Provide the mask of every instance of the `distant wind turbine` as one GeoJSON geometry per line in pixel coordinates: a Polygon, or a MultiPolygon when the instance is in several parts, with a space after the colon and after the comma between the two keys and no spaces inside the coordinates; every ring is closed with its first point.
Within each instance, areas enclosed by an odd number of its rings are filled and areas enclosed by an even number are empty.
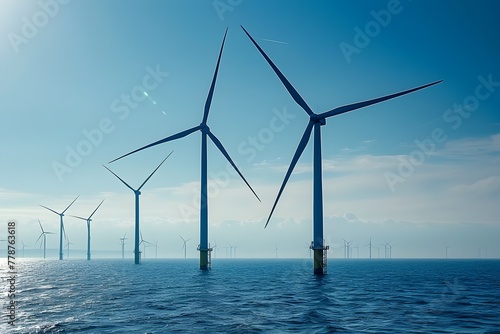
{"type": "Polygon", "coordinates": [[[265,226],[267,226],[285,187],[292,173],[294,168],[308,143],[314,128],[313,191],[313,221],[314,265],[314,273],[318,275],[323,275],[327,270],[323,268],[324,262],[324,253],[329,248],[324,244],[323,229],[322,167],[321,148],[321,126],[325,125],[327,118],[345,113],[398,97],[437,84],[442,81],[438,81],[404,91],[373,99],[343,106],[318,114],[314,113],[297,91],[247,31],[242,27],[243,30],[268,63],[297,104],[308,114],[310,119],[293,157],[270,213],[265,226]]]}
{"type": "Polygon", "coordinates": [[[145,260],[146,256],[146,247],[152,246],[153,244],[148,241],[144,240],[142,236],[142,231],[140,231],[140,239],[139,247],[142,243],[143,247],[143,253],[144,253],[143,257],[145,260]]]}
{"type": "Polygon", "coordinates": [[[371,237],[370,240],[368,244],[366,245],[365,246],[365,247],[369,247],[369,257],[371,260],[372,256],[372,246],[371,237]]]}
{"type": "Polygon", "coordinates": [[[389,258],[392,258],[392,247],[393,247],[395,246],[388,243],[389,253],[389,258]]]}
{"type": "Polygon", "coordinates": [[[105,168],[121,181],[122,183],[134,192],[135,196],[135,239],[134,258],[135,264],[140,264],[140,255],[139,242],[140,244],[139,235],[140,229],[139,224],[140,226],[139,219],[139,197],[141,193],[141,189],[165,161],[173,152],[173,150],[156,168],[144,181],[139,188],[135,189],[133,188],[116,174],[107,167],[103,165],[104,169],[105,168]]]}
{"type": "Polygon", "coordinates": [[[124,259],[124,250],[125,240],[127,239],[126,236],[126,232],[125,235],[121,238],[120,239],[122,251],[122,259],[124,259]]]}
{"type": "Polygon", "coordinates": [[[191,240],[192,239],[187,239],[187,240],[183,238],[183,237],[179,235],[182,240],[183,240],[183,244],[182,248],[184,251],[184,258],[186,258],[187,252],[187,242],[191,240]]]}
{"type": "Polygon", "coordinates": [[[450,246],[449,246],[445,244],[444,243],[445,251],[445,257],[447,260],[448,256],[448,248],[452,247],[450,246]]]}
{"type": "Polygon", "coordinates": [[[25,247],[28,247],[29,249],[30,246],[25,245],[23,241],[21,239],[22,247],[22,253],[23,259],[25,257],[24,253],[25,247]]]}
{"type": "Polygon", "coordinates": [[[67,242],[65,246],[67,250],[67,257],[69,260],[69,253],[70,247],[68,246],[73,245],[74,245],[74,244],[70,242],[69,237],[66,238],[67,242]]]}
{"type": "Polygon", "coordinates": [[[60,213],[53,210],[45,206],[41,205],[40,206],[60,216],[60,229],[59,256],[59,260],[63,260],[63,233],[65,236],[65,232],[63,222],[63,218],[64,214],[69,208],[78,198],[80,196],[77,196],[66,208],[65,210],[60,213]]]}
{"type": "Polygon", "coordinates": [[[55,233],[49,232],[44,231],[44,230],[41,223],[39,219],[38,220],[41,229],[41,233],[35,242],[36,244],[42,237],[41,246],[43,240],[43,257],[45,260],[46,256],[46,235],[50,234],[54,234],[55,233]]]}
{"type": "Polygon", "coordinates": [[[278,257],[278,246],[276,243],[275,250],[275,255],[277,259],[278,257]]]}
{"type": "Polygon", "coordinates": [[[202,121],[199,125],[157,141],[142,147],[111,161],[112,162],[142,150],[167,142],[182,138],[197,131],[201,132],[201,174],[200,215],[200,242],[199,246],[200,256],[200,270],[209,270],[208,255],[209,250],[208,239],[208,193],[207,160],[207,144],[208,138],[212,141],[250,189],[260,202],[260,199],[239,170],[222,144],[216,136],[211,131],[207,124],[208,117],[214,91],[222,53],[227,33],[226,29],[219,54],[214,74],[208,95],[205,104],[203,117],[202,121]]]}
{"type": "Polygon", "coordinates": [[[379,245],[384,246],[384,258],[387,258],[388,256],[388,252],[389,242],[384,243],[386,244],[381,244],[379,245]]]}
{"type": "Polygon", "coordinates": [[[219,248],[217,242],[215,242],[214,246],[212,248],[214,251],[214,258],[217,258],[217,251],[219,248]]]}
{"type": "Polygon", "coordinates": [[[155,244],[153,244],[151,245],[155,247],[155,258],[157,258],[157,253],[159,246],[158,247],[158,242],[157,240],[155,244]]]}
{"type": "Polygon", "coordinates": [[[89,262],[91,258],[90,245],[91,236],[90,233],[90,224],[92,220],[92,217],[102,204],[104,202],[104,198],[99,205],[97,207],[91,214],[88,218],[84,218],[79,216],[72,216],[72,217],[83,220],[87,222],[87,232],[88,236],[87,245],[87,259],[89,262]]]}
{"type": "Polygon", "coordinates": [[[344,239],[343,238],[344,244],[344,257],[346,258],[350,258],[350,252],[352,241],[348,241],[344,239]]]}

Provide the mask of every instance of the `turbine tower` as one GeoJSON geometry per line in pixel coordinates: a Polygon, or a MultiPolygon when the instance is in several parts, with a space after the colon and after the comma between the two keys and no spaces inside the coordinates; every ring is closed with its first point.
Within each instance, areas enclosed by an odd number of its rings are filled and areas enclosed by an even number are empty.
{"type": "Polygon", "coordinates": [[[191,240],[192,239],[187,239],[187,240],[183,238],[183,237],[179,235],[182,240],[183,240],[183,244],[182,248],[184,251],[184,258],[186,258],[187,246],[186,247],[187,242],[191,240]]]}
{"type": "Polygon", "coordinates": [[[92,217],[102,204],[104,202],[104,198],[101,202],[88,218],[84,218],[79,216],[73,216],[71,217],[77,218],[83,220],[87,222],[87,232],[88,236],[87,245],[87,259],[89,262],[91,258],[90,247],[90,238],[91,240],[90,233],[90,222],[92,221],[92,217]]]}
{"type": "Polygon", "coordinates": [[[369,247],[369,257],[371,260],[372,256],[372,249],[373,245],[372,247],[371,237],[370,236],[370,240],[368,244],[366,245],[365,246],[365,247],[369,247]]]}
{"type": "Polygon", "coordinates": [[[445,244],[444,243],[445,251],[445,257],[447,260],[448,256],[448,248],[452,247],[450,246],[449,246],[445,244]]]}
{"type": "Polygon", "coordinates": [[[40,206],[60,216],[60,229],[59,256],[59,260],[63,260],[63,233],[65,236],[65,232],[63,222],[63,218],[64,214],[69,208],[78,198],[80,196],[77,196],[66,208],[65,210],[60,213],[53,210],[45,206],[41,205],[40,206]]]}
{"type": "Polygon", "coordinates": [[[260,202],[260,199],[239,170],[220,141],[212,132],[207,124],[208,117],[213,95],[223,49],[227,33],[226,29],[219,54],[214,74],[206,101],[202,121],[199,125],[157,141],[121,156],[111,161],[113,162],[127,156],[145,149],[167,142],[182,138],[197,131],[201,131],[201,176],[200,215],[200,242],[198,249],[200,252],[200,270],[208,270],[210,266],[208,262],[208,252],[211,251],[208,242],[208,192],[207,159],[207,142],[209,138],[220,151],[257,198],[260,202]]]}
{"type": "Polygon", "coordinates": [[[124,236],[125,237],[120,238],[121,245],[122,251],[122,259],[124,259],[124,250],[125,240],[127,239],[126,236],[126,232],[124,236]]]}
{"type": "Polygon", "coordinates": [[[279,200],[288,180],[292,173],[295,166],[308,143],[312,132],[314,131],[313,178],[313,239],[314,261],[314,273],[318,275],[322,275],[326,273],[326,263],[325,259],[328,246],[324,245],[323,228],[322,168],[321,147],[321,126],[326,125],[326,119],[330,117],[335,116],[368,106],[391,99],[434,85],[442,81],[438,81],[414,88],[393,94],[369,100],[339,107],[333,109],[319,114],[314,113],[304,100],[282,73],[245,29],[241,27],[271,67],[296,103],[308,114],[310,119],[291,162],[268,218],[265,226],[267,226],[279,200]]]}
{"type": "Polygon", "coordinates": [[[36,244],[41,237],[43,240],[43,257],[45,260],[46,256],[46,235],[49,234],[55,234],[51,232],[48,232],[44,231],[44,230],[41,223],[39,219],[38,220],[41,229],[41,233],[35,242],[36,244]]]}
{"type": "Polygon", "coordinates": [[[135,189],[133,188],[116,174],[107,167],[103,165],[104,169],[105,168],[121,181],[122,183],[134,192],[135,196],[135,245],[134,252],[135,264],[140,264],[140,255],[139,242],[140,244],[139,235],[140,230],[139,223],[139,197],[141,193],[140,190],[165,161],[173,152],[173,150],[156,168],[144,181],[139,188],[135,189]]]}
{"type": "Polygon", "coordinates": [[[69,253],[70,247],[68,246],[73,245],[74,245],[74,244],[70,242],[69,237],[66,238],[67,242],[65,246],[67,250],[67,257],[69,260],[69,253]]]}

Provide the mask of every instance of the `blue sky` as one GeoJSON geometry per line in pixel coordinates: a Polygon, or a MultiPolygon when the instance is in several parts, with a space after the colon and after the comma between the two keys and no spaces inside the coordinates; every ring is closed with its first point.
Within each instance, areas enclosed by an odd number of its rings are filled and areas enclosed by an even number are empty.
{"type": "MultiPolygon", "coordinates": [[[[305,257],[311,236],[312,142],[303,154],[266,231],[263,226],[308,119],[239,26],[243,24],[317,114],[341,105],[381,96],[439,80],[441,84],[415,93],[330,119],[322,129],[325,235],[335,257],[342,256],[339,246],[343,237],[364,246],[371,236],[376,244],[392,241],[394,257],[442,257],[445,243],[452,245],[451,257],[475,257],[481,248],[488,247],[488,257],[499,257],[500,222],[498,204],[500,197],[500,94],[498,1],[446,1],[437,6],[429,1],[184,1],[66,1],[46,0],[24,2],[8,0],[0,3],[0,125],[0,151],[2,164],[0,176],[0,220],[17,219],[22,240],[32,246],[38,235],[37,217],[48,230],[58,232],[58,217],[38,206],[42,204],[61,211],[78,195],[82,195],[67,213],[86,217],[105,198],[92,226],[92,249],[120,251],[119,236],[133,233],[133,194],[101,166],[122,154],[199,124],[224,32],[228,31],[208,123],[263,201],[259,204],[213,144],[209,143],[210,210],[210,243],[238,245],[239,257],[272,257],[277,243],[282,256],[305,257]],[[68,151],[81,149],[86,155],[67,164],[68,151]],[[137,94],[127,103],[122,96],[137,94]],[[146,97],[138,86],[148,86],[146,97]],[[85,133],[95,135],[91,144],[85,133]],[[65,173],[54,168],[66,165],[65,173]]],[[[194,135],[144,151],[107,166],[137,188],[170,151],[175,151],[147,184],[140,199],[143,237],[160,245],[159,256],[181,257],[182,240],[177,235],[192,239],[187,256],[197,257],[200,135],[194,135]]],[[[65,225],[74,248],[85,249],[86,231],[83,222],[68,217],[65,225]]],[[[48,236],[48,248],[55,249],[59,244],[48,236]]],[[[367,256],[366,247],[359,254],[367,256]]]]}

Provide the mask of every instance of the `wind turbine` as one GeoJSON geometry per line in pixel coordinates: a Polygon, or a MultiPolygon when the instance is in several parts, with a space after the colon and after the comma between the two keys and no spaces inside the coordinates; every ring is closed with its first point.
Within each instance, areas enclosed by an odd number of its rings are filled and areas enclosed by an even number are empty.
{"type": "Polygon", "coordinates": [[[36,244],[41,237],[43,240],[43,250],[44,248],[43,255],[44,260],[46,257],[46,235],[49,234],[55,234],[51,232],[48,232],[44,231],[44,230],[41,223],[39,219],[38,220],[41,229],[41,233],[35,242],[36,244]]]}
{"type": "Polygon", "coordinates": [[[392,258],[392,247],[394,247],[394,245],[392,245],[388,243],[387,243],[389,250],[389,258],[392,258]]]}
{"type": "Polygon", "coordinates": [[[90,233],[90,222],[92,221],[92,217],[102,204],[104,202],[104,198],[101,202],[88,218],[84,218],[79,216],[73,216],[71,217],[77,218],[83,220],[87,222],[87,232],[88,236],[87,245],[87,259],[89,262],[91,258],[90,247],[90,238],[91,240],[90,233]]]}
{"type": "Polygon", "coordinates": [[[371,236],[370,238],[370,242],[366,245],[365,246],[365,247],[369,247],[369,257],[371,260],[372,256],[372,247],[371,236]]]}
{"type": "Polygon", "coordinates": [[[277,259],[278,257],[278,246],[276,243],[275,250],[275,255],[277,259]]]}
{"type": "Polygon", "coordinates": [[[74,245],[74,244],[70,242],[69,237],[67,237],[67,244],[65,246],[67,249],[67,257],[69,260],[69,247],[70,245],[74,245]]]}
{"type": "Polygon", "coordinates": [[[60,213],[53,210],[45,206],[41,205],[40,206],[60,216],[60,239],[59,246],[60,244],[59,251],[59,260],[63,260],[63,233],[65,236],[65,232],[63,222],[63,218],[64,214],[75,201],[77,200],[79,196],[77,196],[66,208],[65,210],[60,213]]]}
{"type": "Polygon", "coordinates": [[[187,240],[183,238],[183,237],[179,235],[182,240],[183,240],[183,244],[182,248],[184,251],[184,258],[186,258],[186,257],[187,245],[186,247],[187,242],[191,240],[192,239],[187,239],[187,240]]]}
{"type": "Polygon", "coordinates": [[[22,255],[24,259],[25,255],[24,257],[24,251],[25,247],[26,247],[30,248],[29,247],[28,245],[27,247],[21,239],[22,247],[22,255]]]}
{"type": "Polygon", "coordinates": [[[140,240],[141,238],[139,245],[139,247],[142,243],[143,245],[144,260],[146,257],[146,247],[150,247],[149,246],[153,245],[153,244],[143,239],[142,235],[142,231],[140,231],[140,240]]]}
{"type": "Polygon", "coordinates": [[[313,228],[314,274],[322,275],[326,272],[326,268],[323,268],[323,253],[327,251],[328,247],[324,245],[323,228],[322,168],[321,147],[321,126],[325,125],[327,118],[345,113],[391,99],[437,84],[442,81],[438,81],[404,91],[373,99],[343,106],[318,114],[314,113],[305,101],[258,44],[242,26],[244,31],[271,67],[296,103],[308,114],[310,119],[291,162],[268,218],[265,226],[267,226],[279,200],[288,180],[292,173],[294,168],[308,143],[314,128],[314,146],[313,169],[313,228]]]}
{"type": "Polygon", "coordinates": [[[122,251],[122,259],[124,259],[124,250],[125,240],[127,239],[126,236],[126,232],[124,236],[125,237],[120,238],[121,245],[122,251]]]}
{"type": "Polygon", "coordinates": [[[351,247],[354,249],[354,248],[357,249],[357,258],[359,258],[359,244],[356,246],[351,247]]]}
{"type": "Polygon", "coordinates": [[[199,125],[157,141],[142,147],[111,161],[112,162],[142,150],[167,142],[182,138],[197,131],[201,132],[201,174],[200,215],[200,242],[199,246],[200,256],[200,270],[209,270],[208,257],[209,248],[208,241],[208,181],[207,172],[207,142],[209,138],[220,151],[257,198],[260,202],[260,199],[239,170],[220,141],[211,131],[207,124],[208,117],[213,95],[223,49],[225,40],[227,33],[226,29],[219,54],[214,74],[205,105],[202,121],[199,125]]]}
{"type": "Polygon", "coordinates": [[[446,260],[448,257],[448,248],[452,247],[450,246],[449,246],[445,244],[444,243],[445,250],[445,254],[446,258],[445,256],[446,260]]]}
{"type": "Polygon", "coordinates": [[[350,241],[348,242],[347,240],[343,239],[344,243],[344,258],[350,258],[350,246],[352,243],[352,241],[350,241]]]}
{"type": "Polygon", "coordinates": [[[133,188],[116,174],[107,167],[103,165],[104,169],[105,168],[115,176],[126,186],[134,192],[135,196],[135,246],[134,250],[135,264],[140,264],[140,255],[139,242],[140,244],[139,235],[140,230],[139,223],[139,197],[141,193],[140,190],[165,161],[173,152],[173,150],[156,168],[144,181],[139,188],[135,189],[133,188]]]}
{"type": "Polygon", "coordinates": [[[387,249],[389,244],[387,241],[385,244],[381,244],[379,245],[384,246],[384,258],[387,258],[388,257],[388,253],[387,249]]]}
{"type": "Polygon", "coordinates": [[[155,247],[155,258],[157,258],[157,251],[159,247],[158,245],[158,241],[157,240],[155,244],[153,244],[151,245],[155,247]]]}
{"type": "Polygon", "coordinates": [[[214,251],[214,258],[218,257],[215,255],[217,255],[217,251],[219,248],[217,242],[215,242],[214,246],[212,248],[214,251]]]}

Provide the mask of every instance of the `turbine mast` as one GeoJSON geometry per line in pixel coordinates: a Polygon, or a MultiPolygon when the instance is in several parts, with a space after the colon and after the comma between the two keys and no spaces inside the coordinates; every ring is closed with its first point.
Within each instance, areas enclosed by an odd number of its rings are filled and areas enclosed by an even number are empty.
{"type": "Polygon", "coordinates": [[[200,254],[200,270],[209,270],[208,255],[209,250],[208,247],[208,191],[207,168],[207,132],[205,127],[202,131],[201,160],[201,185],[200,208],[200,243],[198,247],[200,254]]]}
{"type": "Polygon", "coordinates": [[[322,275],[326,273],[326,253],[329,247],[324,245],[323,232],[323,208],[322,185],[322,167],[321,144],[321,125],[326,123],[318,121],[314,124],[314,137],[313,170],[313,239],[314,261],[314,275],[322,275]]]}

